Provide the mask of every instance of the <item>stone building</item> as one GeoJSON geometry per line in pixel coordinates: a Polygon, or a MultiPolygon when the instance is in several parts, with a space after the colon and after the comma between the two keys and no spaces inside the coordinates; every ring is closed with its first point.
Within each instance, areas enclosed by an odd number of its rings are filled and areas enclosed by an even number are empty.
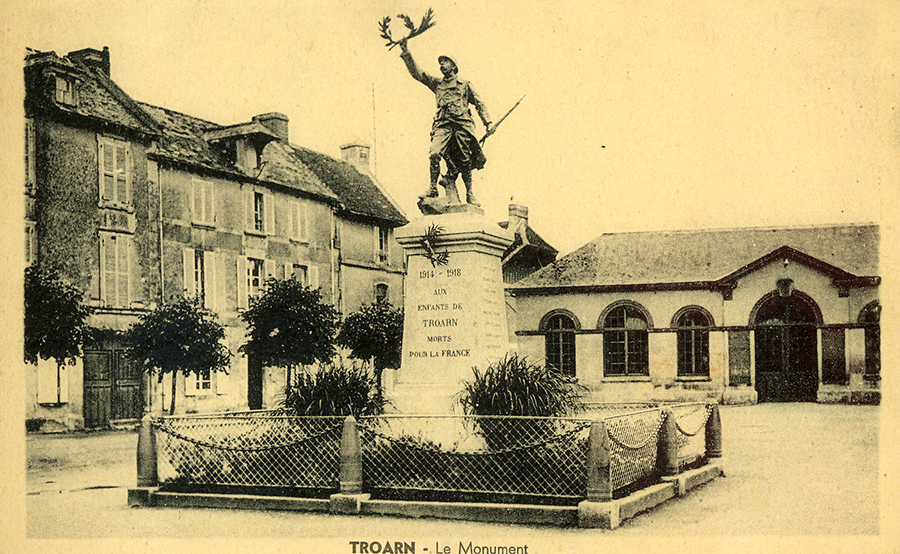
{"type": "MultiPolygon", "coordinates": [[[[148,408],[156,412],[167,405],[171,382],[156,383],[137,372],[125,358],[120,336],[140,315],[177,295],[195,295],[225,323],[228,347],[236,354],[246,332],[239,315],[250,297],[260,294],[265,278],[294,277],[321,291],[324,299],[346,315],[378,299],[400,302],[405,263],[393,238],[393,229],[406,223],[405,216],[368,170],[369,146],[356,143],[343,148],[343,161],[289,143],[288,118],[280,113],[260,114],[245,123],[225,126],[134,100],[111,80],[109,50],[86,49],[59,56],[52,52],[29,52],[25,66],[26,188],[26,263],[58,268],[65,279],[79,287],[94,310],[88,324],[98,330],[96,343],[88,344],[79,363],[58,372],[55,363],[44,362],[27,370],[27,416],[30,420],[55,422],[67,428],[94,427],[137,418],[148,408]]],[[[229,372],[177,380],[177,408],[186,412],[271,407],[284,384],[284,369],[262,367],[238,353],[229,372]]]]}
{"type": "Polygon", "coordinates": [[[775,401],[880,402],[880,372],[879,229],[874,224],[785,228],[766,228],[605,234],[507,288],[516,302],[515,324],[519,353],[543,360],[576,377],[590,389],[590,401],[636,401],[711,400],[737,403],[775,401]]]}

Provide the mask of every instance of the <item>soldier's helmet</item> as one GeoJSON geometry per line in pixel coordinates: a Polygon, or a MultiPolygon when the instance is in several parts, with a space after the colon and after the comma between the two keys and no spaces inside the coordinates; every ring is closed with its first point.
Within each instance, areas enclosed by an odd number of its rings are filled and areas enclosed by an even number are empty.
{"type": "Polygon", "coordinates": [[[438,58],[439,63],[443,61],[447,61],[451,63],[454,69],[458,71],[458,65],[455,60],[451,57],[447,55],[440,55],[438,58]]]}

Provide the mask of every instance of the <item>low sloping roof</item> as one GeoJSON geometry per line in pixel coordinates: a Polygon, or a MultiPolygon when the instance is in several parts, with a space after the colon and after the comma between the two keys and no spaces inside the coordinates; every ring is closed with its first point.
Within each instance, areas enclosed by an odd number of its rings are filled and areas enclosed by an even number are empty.
{"type": "Polygon", "coordinates": [[[785,246],[856,276],[875,276],[878,272],[879,229],[875,224],[780,228],[753,228],[710,230],[613,233],[604,234],[562,258],[516,283],[515,288],[521,288],[635,285],[666,283],[709,282],[731,277],[756,261],[785,246]]]}

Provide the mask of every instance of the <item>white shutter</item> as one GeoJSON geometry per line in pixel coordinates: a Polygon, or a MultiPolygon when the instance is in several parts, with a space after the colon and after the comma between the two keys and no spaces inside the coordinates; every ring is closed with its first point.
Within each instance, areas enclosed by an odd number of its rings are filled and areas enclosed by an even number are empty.
{"type": "Polygon", "coordinates": [[[293,275],[294,271],[293,268],[293,264],[289,263],[285,263],[283,264],[284,272],[284,278],[285,280],[290,279],[293,275]]]}
{"type": "Polygon", "coordinates": [[[55,403],[58,401],[57,378],[57,370],[55,361],[39,359],[36,367],[37,375],[38,403],[55,403]]]}
{"type": "MultiPolygon", "coordinates": [[[[58,375],[59,397],[58,399],[60,403],[68,403],[69,400],[68,395],[68,365],[64,365],[58,368],[58,375]]],[[[84,363],[79,360],[79,364],[84,363]]]]}
{"type": "Polygon", "coordinates": [[[213,385],[215,389],[215,393],[218,395],[231,395],[233,392],[233,378],[234,367],[229,367],[229,373],[221,372],[223,371],[214,372],[212,377],[213,381],[213,385]]]}
{"type": "Polygon", "coordinates": [[[318,267],[313,265],[308,265],[308,271],[309,287],[312,289],[319,289],[318,271],[318,267]]]}
{"type": "Polygon", "coordinates": [[[216,254],[210,251],[205,253],[204,263],[206,294],[205,302],[207,302],[205,307],[215,312],[219,310],[219,285],[217,279],[217,269],[218,258],[216,254]]]}
{"type": "Polygon", "coordinates": [[[202,221],[202,217],[201,212],[203,207],[202,198],[202,182],[195,179],[192,180],[191,201],[191,221],[196,222],[202,221]]]}
{"type": "MultiPolygon", "coordinates": [[[[186,375],[183,378],[185,386],[184,389],[184,396],[194,396],[198,395],[199,391],[199,381],[198,376],[195,372],[191,372],[186,375]]],[[[179,375],[183,375],[180,372],[179,375]]]]}
{"type": "Polygon", "coordinates": [[[309,238],[308,233],[308,203],[303,201],[300,205],[299,221],[300,225],[299,237],[300,241],[304,242],[308,242],[309,238]]]}
{"type": "Polygon", "coordinates": [[[247,276],[248,260],[244,257],[238,257],[237,262],[237,307],[245,310],[248,306],[248,274],[247,276]]]}
{"type": "Polygon", "coordinates": [[[206,182],[204,187],[205,191],[204,196],[204,222],[210,225],[215,224],[215,216],[214,187],[212,182],[206,182]]]}
{"type": "Polygon", "coordinates": [[[264,226],[264,232],[269,235],[275,235],[275,207],[272,194],[266,192],[263,196],[264,226]]]}
{"type": "Polygon", "coordinates": [[[295,240],[300,240],[300,206],[299,202],[295,200],[291,200],[289,204],[290,237],[295,240]]]}
{"type": "Polygon", "coordinates": [[[129,308],[133,299],[132,292],[132,261],[134,258],[133,252],[134,246],[133,239],[127,237],[123,242],[118,240],[123,266],[118,269],[123,272],[121,282],[123,286],[119,291],[120,297],[124,296],[124,300],[122,307],[129,308]]]}
{"type": "Polygon", "coordinates": [[[265,260],[264,265],[265,279],[275,278],[276,266],[276,262],[273,260],[265,260]]]}
{"type": "Polygon", "coordinates": [[[373,261],[377,262],[381,261],[379,259],[380,248],[379,250],[379,230],[378,226],[373,226],[373,261]]]}
{"type": "Polygon", "coordinates": [[[183,273],[184,283],[183,288],[185,296],[196,296],[196,286],[194,269],[195,259],[195,250],[190,248],[185,248],[183,251],[183,273]]]}
{"type": "Polygon", "coordinates": [[[252,188],[248,186],[245,190],[245,208],[246,230],[251,231],[255,231],[254,210],[254,192],[252,188]]]}
{"type": "Polygon", "coordinates": [[[106,235],[101,235],[100,238],[99,251],[100,273],[100,298],[103,305],[109,305],[108,298],[108,291],[107,274],[106,261],[107,239],[106,235]]]}
{"type": "Polygon", "coordinates": [[[132,180],[132,169],[133,165],[132,158],[132,151],[130,142],[125,144],[125,167],[121,169],[125,172],[126,184],[126,198],[122,199],[129,207],[133,203],[132,180]]]}

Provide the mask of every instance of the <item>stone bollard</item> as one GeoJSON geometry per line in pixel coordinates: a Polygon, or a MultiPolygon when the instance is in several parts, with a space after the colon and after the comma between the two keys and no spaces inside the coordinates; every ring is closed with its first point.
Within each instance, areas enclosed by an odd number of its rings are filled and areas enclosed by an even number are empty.
{"type": "Polygon", "coordinates": [[[156,437],[150,415],[148,414],[142,418],[141,425],[139,432],[137,450],[137,487],[158,487],[157,448],[156,437]]]}
{"type": "Polygon", "coordinates": [[[708,459],[722,457],[722,430],[719,412],[718,405],[713,405],[710,415],[707,422],[705,431],[706,451],[706,455],[708,459]]]}
{"type": "Polygon", "coordinates": [[[675,423],[675,417],[672,410],[666,410],[663,423],[660,429],[658,445],[658,468],[659,474],[663,477],[670,477],[677,476],[679,468],[678,459],[677,431],[675,423]]]}
{"type": "Polygon", "coordinates": [[[592,422],[589,435],[586,464],[587,500],[593,502],[604,502],[612,499],[611,467],[610,460],[610,445],[605,422],[601,420],[592,422]]]}
{"type": "Polygon", "coordinates": [[[349,494],[354,495],[362,493],[362,456],[356,419],[351,415],[344,420],[340,452],[340,468],[339,477],[341,494],[349,494]]]}

